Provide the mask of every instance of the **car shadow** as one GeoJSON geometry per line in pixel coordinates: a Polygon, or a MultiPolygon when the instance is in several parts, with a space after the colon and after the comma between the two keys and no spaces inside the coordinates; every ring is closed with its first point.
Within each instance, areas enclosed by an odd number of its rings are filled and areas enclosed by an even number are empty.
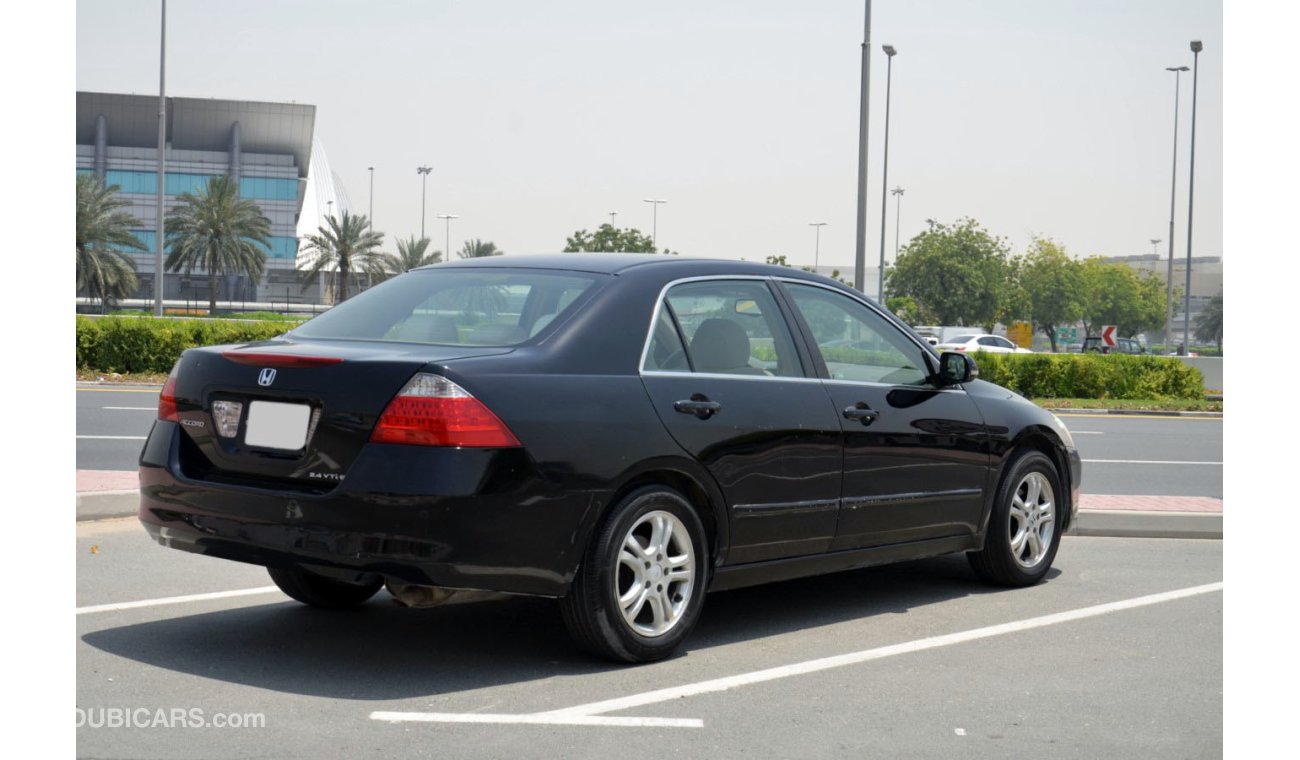
{"type": "MultiPolygon", "coordinates": [[[[523,597],[426,609],[402,609],[385,593],[352,611],[316,610],[288,600],[91,631],[80,638],[88,645],[107,653],[166,670],[284,693],[361,700],[387,700],[452,693],[491,686],[564,676],[600,673],[627,667],[594,659],[571,643],[554,600],[523,597]]],[[[701,620],[679,657],[716,647],[851,620],[891,614],[970,595],[1006,593],[978,581],[960,556],[916,561],[710,594],[701,620]]]]}

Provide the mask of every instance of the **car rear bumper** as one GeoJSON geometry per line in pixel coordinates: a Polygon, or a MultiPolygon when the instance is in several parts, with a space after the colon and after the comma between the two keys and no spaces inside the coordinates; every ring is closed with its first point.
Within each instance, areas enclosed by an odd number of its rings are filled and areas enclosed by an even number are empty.
{"type": "Polygon", "coordinates": [[[419,584],[552,596],[567,594],[588,530],[608,494],[549,486],[521,449],[459,449],[369,444],[352,465],[344,482],[326,490],[252,486],[187,476],[182,466],[179,430],[175,423],[157,421],[140,457],[140,520],[156,542],[172,548],[265,566],[304,565],[341,571],[376,573],[419,584]]]}

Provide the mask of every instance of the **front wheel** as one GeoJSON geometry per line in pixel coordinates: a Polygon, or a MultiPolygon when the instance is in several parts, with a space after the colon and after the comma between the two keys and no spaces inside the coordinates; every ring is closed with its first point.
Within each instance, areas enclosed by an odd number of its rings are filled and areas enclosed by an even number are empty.
{"type": "Polygon", "coordinates": [[[1061,497],[1064,493],[1057,470],[1051,459],[1038,451],[1026,450],[1018,454],[1008,466],[989,520],[984,549],[967,555],[973,569],[983,580],[999,585],[1015,587],[1037,584],[1049,570],[1059,546],[1061,497]]]}
{"type": "Polygon", "coordinates": [[[367,582],[358,584],[331,579],[296,566],[288,567],[269,567],[268,572],[275,585],[288,596],[310,606],[329,609],[345,609],[359,606],[376,594],[383,584],[383,579],[377,577],[367,582]]]}
{"type": "Polygon", "coordinates": [[[666,488],[648,487],[634,491],[613,508],[590,545],[568,595],[560,603],[566,626],[577,642],[597,655],[624,662],[650,662],[668,657],[696,625],[703,602],[708,559],[703,527],[692,506],[677,492],[666,488]]]}

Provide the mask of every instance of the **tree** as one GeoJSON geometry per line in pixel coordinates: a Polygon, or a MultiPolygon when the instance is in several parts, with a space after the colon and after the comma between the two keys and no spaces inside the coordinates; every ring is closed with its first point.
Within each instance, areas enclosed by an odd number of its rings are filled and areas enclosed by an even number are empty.
{"type": "Polygon", "coordinates": [[[993,237],[972,219],[961,219],[955,225],[937,224],[913,238],[901,251],[894,266],[887,274],[888,293],[912,298],[921,317],[928,323],[948,325],[992,326],[1008,296],[1008,248],[1004,240],[993,237]]]}
{"type": "Polygon", "coordinates": [[[1214,296],[1196,319],[1194,337],[1198,340],[1204,342],[1214,342],[1220,351],[1222,351],[1223,327],[1223,294],[1221,292],[1214,296]]]}
{"type": "Polygon", "coordinates": [[[368,218],[364,215],[354,215],[344,209],[341,217],[331,216],[326,219],[327,226],[319,227],[317,234],[307,236],[303,252],[313,257],[307,267],[307,274],[304,280],[304,287],[316,281],[322,271],[337,272],[336,304],[348,300],[351,281],[356,274],[363,272],[378,274],[384,272],[384,256],[377,250],[382,243],[383,234],[372,230],[368,218]]]}
{"type": "Polygon", "coordinates": [[[464,242],[462,248],[457,254],[459,258],[466,259],[502,255],[504,255],[504,251],[498,249],[495,244],[489,241],[483,241],[476,238],[472,241],[468,240],[464,242]]]}
{"type": "Polygon", "coordinates": [[[573,236],[567,238],[565,252],[643,252],[652,253],[656,252],[653,240],[634,228],[619,229],[606,222],[600,226],[594,234],[590,233],[585,229],[575,232],[573,236]]]}
{"type": "Polygon", "coordinates": [[[1082,264],[1084,305],[1081,318],[1089,335],[1099,335],[1102,326],[1115,324],[1120,336],[1130,336],[1144,331],[1157,329],[1163,324],[1165,312],[1165,287],[1162,280],[1152,275],[1140,276],[1132,269],[1120,263],[1108,263],[1097,257],[1091,257],[1082,264]]]}
{"type": "Polygon", "coordinates": [[[188,277],[197,267],[207,272],[209,283],[209,311],[216,311],[218,275],[244,274],[255,280],[260,280],[264,273],[272,223],[253,201],[239,198],[237,182],[226,176],[215,176],[198,193],[183,193],[179,198],[180,204],[168,213],[165,222],[166,241],[170,250],[165,262],[166,271],[183,271],[188,277]]]}
{"type": "Polygon", "coordinates": [[[1048,337],[1054,353],[1058,351],[1056,329],[1060,326],[1074,324],[1082,315],[1084,306],[1082,265],[1067,254],[1064,247],[1047,238],[1034,238],[1029,250],[1018,264],[1018,286],[1028,299],[1029,315],[1036,327],[1048,337]]]}
{"type": "Polygon", "coordinates": [[[375,274],[380,280],[399,275],[416,268],[441,262],[443,254],[440,250],[427,251],[431,242],[429,238],[423,237],[417,240],[413,234],[408,240],[397,240],[398,254],[382,254],[382,271],[375,274]]]}
{"type": "Polygon", "coordinates": [[[143,225],[141,221],[122,209],[130,205],[126,200],[116,197],[118,186],[106,186],[94,175],[77,175],[76,188],[76,290],[86,289],[92,297],[100,298],[102,311],[107,311],[111,301],[131,295],[137,288],[134,259],[127,253],[112,247],[116,246],[145,251],[146,247],[131,231],[143,225]]]}

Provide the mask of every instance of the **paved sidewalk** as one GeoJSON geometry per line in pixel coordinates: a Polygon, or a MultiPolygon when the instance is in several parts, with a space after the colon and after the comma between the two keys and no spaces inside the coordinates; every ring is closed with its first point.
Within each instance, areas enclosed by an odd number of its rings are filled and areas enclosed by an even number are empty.
{"type": "MultiPolygon", "coordinates": [[[[1222,500],[1217,498],[1146,495],[1117,495],[1083,494],[1080,501],[1079,519],[1071,531],[1073,535],[1100,536],[1195,538],[1222,538],[1222,500]]],[[[137,513],[139,502],[137,472],[130,471],[77,470],[77,517],[79,521],[132,516],[137,513]]]]}

